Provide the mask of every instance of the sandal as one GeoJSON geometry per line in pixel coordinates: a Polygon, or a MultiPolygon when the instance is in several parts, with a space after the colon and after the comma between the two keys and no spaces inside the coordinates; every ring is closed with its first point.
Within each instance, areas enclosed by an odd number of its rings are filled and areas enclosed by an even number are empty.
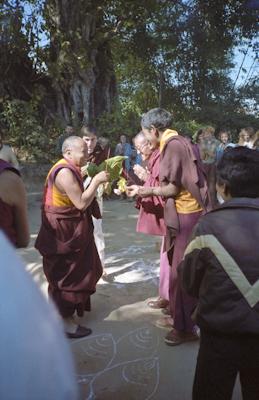
{"type": "Polygon", "coordinates": [[[66,336],[71,339],[73,339],[85,337],[91,334],[92,332],[93,331],[89,328],[84,327],[80,325],[78,325],[76,331],[74,333],[66,332],[66,336]]]}
{"type": "Polygon", "coordinates": [[[155,326],[156,326],[163,329],[168,329],[172,330],[174,321],[173,320],[171,317],[164,317],[159,319],[155,322],[155,326]]]}
{"type": "Polygon", "coordinates": [[[179,345],[185,342],[188,342],[195,341],[199,340],[199,336],[195,333],[187,332],[181,332],[174,329],[167,334],[164,340],[166,344],[170,346],[174,346],[179,345]]]}
{"type": "Polygon", "coordinates": [[[167,315],[171,315],[170,310],[169,304],[168,306],[162,309],[161,310],[161,311],[163,314],[169,316],[167,315]]]}
{"type": "Polygon", "coordinates": [[[150,308],[157,309],[166,308],[168,306],[169,302],[168,300],[160,298],[156,299],[158,300],[150,301],[147,303],[150,308]]]}

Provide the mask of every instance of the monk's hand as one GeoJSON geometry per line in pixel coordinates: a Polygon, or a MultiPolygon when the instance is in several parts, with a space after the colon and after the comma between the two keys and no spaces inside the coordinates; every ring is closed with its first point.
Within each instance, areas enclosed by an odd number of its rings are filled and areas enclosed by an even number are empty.
{"type": "Polygon", "coordinates": [[[141,166],[137,164],[136,163],[133,167],[134,172],[137,176],[137,177],[143,181],[145,181],[147,179],[148,175],[148,173],[146,169],[141,166]]]}
{"type": "Polygon", "coordinates": [[[103,171],[99,172],[97,175],[96,174],[94,178],[97,182],[99,184],[105,183],[109,181],[110,175],[107,171],[103,171]]]}
{"type": "Polygon", "coordinates": [[[137,185],[132,185],[130,186],[126,186],[126,193],[128,197],[133,197],[137,195],[139,190],[139,186],[137,185]]]}

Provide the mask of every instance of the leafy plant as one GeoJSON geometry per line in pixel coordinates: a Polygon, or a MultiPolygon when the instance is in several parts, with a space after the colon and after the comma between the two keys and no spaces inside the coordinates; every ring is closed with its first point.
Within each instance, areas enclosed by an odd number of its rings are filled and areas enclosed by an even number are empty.
{"type": "Polygon", "coordinates": [[[54,127],[50,136],[49,129],[43,129],[37,103],[36,101],[24,101],[16,99],[6,101],[3,105],[3,111],[1,115],[1,119],[7,127],[8,133],[8,142],[15,148],[19,158],[28,161],[49,161],[54,158],[55,146],[55,137],[57,133],[57,128],[54,127]]]}

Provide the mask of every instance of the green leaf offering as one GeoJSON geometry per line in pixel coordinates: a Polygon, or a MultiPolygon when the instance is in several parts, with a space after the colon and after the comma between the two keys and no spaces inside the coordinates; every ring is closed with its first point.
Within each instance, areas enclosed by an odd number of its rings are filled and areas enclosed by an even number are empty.
{"type": "Polygon", "coordinates": [[[122,193],[123,192],[125,191],[126,181],[122,176],[121,178],[121,174],[123,170],[123,166],[122,166],[124,159],[125,161],[128,157],[126,156],[116,156],[107,159],[98,166],[97,165],[93,163],[89,163],[85,166],[81,168],[82,176],[86,176],[93,177],[97,174],[102,171],[107,171],[110,175],[109,183],[110,182],[111,183],[119,179],[119,189],[122,193]]]}
{"type": "Polygon", "coordinates": [[[127,182],[125,178],[121,177],[118,182],[117,185],[118,188],[121,193],[124,193],[126,190],[127,182]]]}

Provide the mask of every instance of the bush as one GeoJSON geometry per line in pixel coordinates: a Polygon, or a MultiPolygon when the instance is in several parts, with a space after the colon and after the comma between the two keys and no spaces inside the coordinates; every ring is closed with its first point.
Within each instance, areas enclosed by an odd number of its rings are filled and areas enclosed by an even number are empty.
{"type": "Polygon", "coordinates": [[[7,142],[15,148],[18,158],[25,161],[52,161],[55,157],[55,141],[58,134],[58,126],[50,127],[43,129],[37,102],[32,100],[28,102],[16,99],[11,101],[6,101],[3,105],[3,110],[1,117],[2,122],[7,126],[8,132],[6,136],[7,142]]]}

